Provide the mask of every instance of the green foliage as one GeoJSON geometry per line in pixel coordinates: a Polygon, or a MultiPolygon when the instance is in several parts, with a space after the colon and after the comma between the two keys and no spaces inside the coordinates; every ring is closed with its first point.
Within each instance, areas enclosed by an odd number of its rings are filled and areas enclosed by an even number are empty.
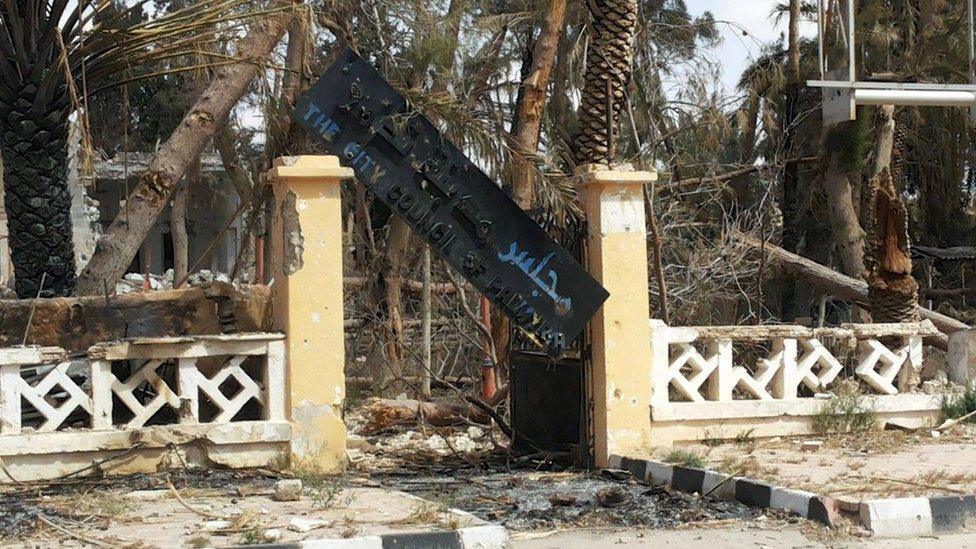
{"type": "Polygon", "coordinates": [[[313,461],[302,461],[294,464],[292,468],[294,477],[302,481],[304,493],[310,500],[314,508],[327,509],[340,503],[339,497],[344,487],[341,477],[323,472],[313,461]]]}
{"type": "Polygon", "coordinates": [[[697,452],[682,448],[673,448],[663,457],[663,461],[670,464],[702,469],[705,465],[703,457],[697,452]]]}
{"type": "Polygon", "coordinates": [[[734,440],[736,444],[751,444],[754,440],[754,429],[751,428],[741,432],[736,435],[734,440]]]}
{"type": "Polygon", "coordinates": [[[843,171],[847,173],[856,173],[864,169],[869,150],[872,146],[874,141],[872,123],[873,118],[866,112],[860,112],[857,121],[843,123],[830,127],[825,138],[824,144],[827,152],[838,154],[839,164],[843,171]]]}
{"type": "MultiPolygon", "coordinates": [[[[972,412],[976,411],[976,383],[971,382],[965,388],[963,392],[959,394],[947,395],[943,398],[941,408],[943,419],[958,419],[972,412]]],[[[965,421],[971,423],[976,423],[976,417],[972,417],[965,421]]]]}
{"type": "Polygon", "coordinates": [[[272,541],[265,534],[265,529],[259,525],[255,525],[243,531],[239,543],[242,545],[255,545],[264,544],[272,541]]]}
{"type": "Polygon", "coordinates": [[[815,432],[820,435],[826,435],[846,433],[861,433],[872,430],[877,426],[878,422],[875,410],[868,404],[860,393],[855,383],[844,384],[840,383],[837,387],[835,397],[824,402],[812,419],[812,425],[815,432]]]}

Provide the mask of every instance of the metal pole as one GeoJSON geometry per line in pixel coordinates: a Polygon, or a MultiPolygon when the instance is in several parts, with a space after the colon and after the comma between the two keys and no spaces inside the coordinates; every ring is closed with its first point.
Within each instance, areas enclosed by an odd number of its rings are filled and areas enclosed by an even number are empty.
{"type": "MultiPolygon", "coordinates": [[[[820,76],[821,79],[825,79],[825,71],[826,71],[824,55],[824,16],[825,18],[823,0],[818,0],[818,57],[820,76]]],[[[972,4],[972,0],[970,0],[970,4],[972,4]]]]}
{"type": "Polygon", "coordinates": [[[847,25],[848,43],[849,65],[849,81],[853,83],[856,79],[855,52],[855,15],[854,0],[846,0],[847,8],[847,25]]]}
{"type": "Polygon", "coordinates": [[[896,90],[871,89],[857,89],[853,91],[857,105],[901,105],[947,107],[971,107],[976,106],[976,93],[963,91],[896,90]]]}
{"type": "Polygon", "coordinates": [[[976,72],[974,72],[974,62],[976,62],[976,44],[974,44],[976,29],[974,29],[974,0],[968,0],[968,36],[969,54],[968,59],[969,63],[970,83],[976,83],[976,72]]]}
{"type": "Polygon", "coordinates": [[[422,329],[422,358],[423,362],[421,376],[422,381],[421,394],[425,400],[429,400],[431,396],[432,369],[431,314],[431,254],[429,245],[423,244],[423,264],[422,273],[423,277],[422,292],[422,329]]]}

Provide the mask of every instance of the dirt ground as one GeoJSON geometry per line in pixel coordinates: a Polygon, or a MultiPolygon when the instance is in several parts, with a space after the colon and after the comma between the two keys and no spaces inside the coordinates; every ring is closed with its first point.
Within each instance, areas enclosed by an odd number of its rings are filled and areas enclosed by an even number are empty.
{"type": "Polygon", "coordinates": [[[450,510],[446,506],[397,491],[378,487],[360,478],[307,478],[300,501],[277,501],[272,498],[276,475],[255,471],[218,471],[180,474],[135,475],[34,488],[22,487],[3,493],[0,534],[4,546],[49,547],[53,545],[80,546],[104,544],[123,547],[205,547],[324,538],[345,538],[394,532],[456,529],[485,523],[471,515],[450,510]]]}
{"type": "MultiPolygon", "coordinates": [[[[62,480],[54,483],[5,487],[0,493],[0,546],[32,547],[105,545],[131,547],[202,547],[348,537],[379,533],[461,528],[487,521],[503,524],[511,534],[514,547],[620,546],[627,547],[698,547],[712,543],[733,546],[801,547],[818,546],[861,546],[865,532],[854,525],[833,530],[780,511],[758,509],[641,484],[622,471],[582,471],[549,459],[512,457],[504,449],[504,437],[490,428],[471,425],[443,428],[400,426],[377,433],[366,433],[354,411],[346,417],[352,429],[349,439],[350,471],[342,477],[326,477],[298,467],[283,471],[180,470],[124,477],[62,480]],[[271,498],[277,480],[294,477],[304,481],[302,500],[282,503],[271,498]]],[[[976,490],[976,476],[967,457],[976,447],[976,428],[967,425],[935,438],[928,432],[884,431],[826,439],[813,451],[804,451],[804,439],[751,440],[742,436],[738,443],[679,448],[657,458],[694,458],[707,467],[821,493],[857,497],[941,494],[976,490]]],[[[949,537],[949,547],[976,547],[976,536],[949,537]]]]}
{"type": "Polygon", "coordinates": [[[668,462],[689,459],[689,455],[699,457],[708,468],[825,495],[862,499],[962,494],[976,494],[976,473],[970,457],[976,452],[976,425],[963,425],[936,437],[930,430],[913,433],[898,431],[880,431],[824,438],[812,437],[758,441],[748,440],[714,446],[701,445],[660,452],[655,456],[668,462]]]}
{"type": "Polygon", "coordinates": [[[703,547],[749,547],[787,549],[796,549],[826,546],[837,548],[866,549],[882,548],[893,549],[937,548],[942,549],[971,549],[976,547],[976,533],[962,533],[904,540],[894,539],[837,539],[820,541],[813,539],[801,528],[794,525],[757,525],[753,523],[736,523],[711,526],[704,525],[691,529],[649,530],[585,530],[559,531],[550,533],[514,534],[511,540],[511,549],[560,549],[570,547],[603,547],[625,549],[699,549],[703,547]]]}

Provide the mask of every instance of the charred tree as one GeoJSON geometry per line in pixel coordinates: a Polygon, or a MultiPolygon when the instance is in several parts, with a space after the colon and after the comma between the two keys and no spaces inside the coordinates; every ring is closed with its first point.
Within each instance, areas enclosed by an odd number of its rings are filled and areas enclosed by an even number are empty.
{"type": "Polygon", "coordinates": [[[912,275],[912,264],[910,256],[910,241],[908,227],[908,211],[897,191],[890,171],[886,167],[872,182],[869,202],[870,236],[866,250],[867,279],[869,290],[869,304],[872,317],[875,322],[913,322],[919,319],[917,308],[919,287],[912,275]]]}

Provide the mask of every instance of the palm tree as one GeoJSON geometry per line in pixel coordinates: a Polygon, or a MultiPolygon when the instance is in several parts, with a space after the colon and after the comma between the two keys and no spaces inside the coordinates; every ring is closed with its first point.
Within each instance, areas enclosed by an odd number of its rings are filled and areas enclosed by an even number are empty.
{"type": "Polygon", "coordinates": [[[586,4],[592,16],[592,22],[581,103],[579,111],[579,130],[574,140],[574,147],[577,164],[602,163],[612,160],[615,142],[614,135],[619,127],[620,115],[626,99],[626,87],[630,80],[633,56],[633,41],[638,18],[638,0],[587,0],[586,4]]]}
{"type": "Polygon", "coordinates": [[[4,197],[17,296],[22,297],[71,295],[76,287],[67,170],[69,117],[81,108],[89,94],[124,81],[148,76],[146,66],[174,59],[213,39],[213,26],[235,20],[232,15],[242,0],[224,0],[213,3],[198,2],[149,21],[140,17],[145,0],[128,7],[111,0],[6,0],[0,4],[0,148],[4,169],[4,197]]]}

